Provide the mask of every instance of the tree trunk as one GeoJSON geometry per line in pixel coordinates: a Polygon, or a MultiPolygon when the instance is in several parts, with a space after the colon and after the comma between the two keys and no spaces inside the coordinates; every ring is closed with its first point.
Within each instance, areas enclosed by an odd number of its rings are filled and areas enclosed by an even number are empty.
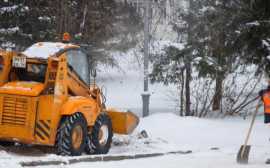
{"type": "MultiPolygon", "coordinates": [[[[217,40],[215,44],[214,51],[214,55],[219,56],[217,57],[218,61],[218,66],[223,69],[221,71],[217,70],[216,84],[214,97],[213,104],[213,111],[218,110],[220,110],[222,105],[221,106],[222,100],[222,92],[223,88],[222,87],[223,81],[225,78],[224,65],[226,65],[226,61],[224,58],[223,51],[223,47],[225,43],[225,41],[223,37],[223,27],[221,22],[220,32],[219,34],[220,38],[217,38],[217,40]]],[[[226,6],[227,0],[223,0],[223,7],[225,10],[226,6]]]]}
{"type": "Polygon", "coordinates": [[[184,80],[185,82],[184,78],[184,74],[182,71],[181,76],[181,85],[180,100],[180,116],[183,116],[183,112],[184,100],[184,80]]]}
{"type": "Polygon", "coordinates": [[[189,0],[189,8],[192,9],[194,5],[193,4],[193,0],[189,0]]]}
{"type": "Polygon", "coordinates": [[[61,39],[63,31],[63,25],[64,13],[63,9],[64,5],[64,0],[63,0],[59,3],[61,3],[61,5],[59,9],[60,9],[60,26],[59,33],[60,41],[62,41],[62,37],[61,39]]]}
{"type": "MultiPolygon", "coordinates": [[[[217,70],[216,82],[214,98],[213,103],[213,111],[215,110],[219,110],[220,108],[221,103],[222,99],[222,87],[223,81],[225,77],[225,72],[217,70]]],[[[223,57],[222,44],[223,44],[222,39],[221,40],[216,42],[217,45],[215,46],[216,50],[214,48],[214,55],[218,55],[217,60],[218,58],[218,65],[220,68],[224,68],[225,59],[224,61],[223,57]],[[220,49],[220,51],[218,53],[217,51],[219,47],[220,49]]],[[[221,30],[221,35],[222,33],[222,28],[221,30]]]]}
{"type": "Polygon", "coordinates": [[[58,42],[62,40],[61,36],[62,38],[62,4],[61,6],[62,2],[61,0],[57,0],[56,3],[56,9],[55,7],[56,13],[56,32],[57,40],[58,42]]]}
{"type": "Polygon", "coordinates": [[[67,14],[68,16],[67,12],[68,8],[67,10],[68,6],[68,3],[67,0],[64,0],[63,4],[64,2],[64,22],[63,26],[64,28],[63,29],[66,34],[67,28],[67,16],[68,18],[67,14]]]}
{"type": "Polygon", "coordinates": [[[224,78],[224,73],[220,74],[222,75],[217,76],[216,81],[215,91],[213,103],[213,111],[215,110],[219,110],[220,108],[220,104],[222,100],[222,86],[224,78]]]}
{"type": "Polygon", "coordinates": [[[250,10],[253,10],[253,5],[255,1],[256,0],[250,0],[250,10]]]}
{"type": "Polygon", "coordinates": [[[190,116],[190,103],[191,105],[190,100],[190,88],[191,72],[191,66],[190,68],[191,64],[189,63],[187,63],[186,74],[186,87],[185,85],[186,89],[186,116],[190,116]]]}
{"type": "Polygon", "coordinates": [[[32,31],[32,39],[34,43],[38,42],[40,41],[39,32],[38,23],[38,19],[37,10],[38,10],[36,5],[35,5],[34,1],[29,0],[28,2],[29,12],[29,18],[32,31]]]}
{"type": "Polygon", "coordinates": [[[83,30],[83,40],[82,38],[83,43],[87,44],[89,39],[90,27],[91,22],[90,21],[91,17],[91,13],[93,13],[93,0],[87,0],[86,5],[87,5],[86,10],[85,24],[83,30]]]}
{"type": "Polygon", "coordinates": [[[215,6],[215,0],[211,0],[210,5],[211,6],[215,6]]]}
{"type": "Polygon", "coordinates": [[[53,7],[54,12],[55,10],[55,15],[56,29],[56,33],[57,41],[59,42],[60,41],[59,32],[60,29],[59,24],[59,17],[60,19],[59,15],[60,16],[58,8],[59,9],[58,7],[61,6],[59,4],[59,0],[56,0],[56,2],[52,4],[56,5],[53,7]]]}
{"type": "MultiPolygon", "coordinates": [[[[186,91],[186,116],[190,116],[191,111],[190,108],[190,103],[191,105],[190,98],[190,88],[191,72],[191,64],[190,62],[191,60],[187,58],[186,61],[187,59],[186,68],[186,83],[185,87],[186,91]]],[[[189,7],[191,11],[194,7],[194,2],[193,0],[189,0],[189,7]]],[[[194,24],[193,23],[191,20],[188,24],[189,28],[190,27],[194,24]]],[[[191,36],[191,32],[189,30],[188,32],[188,38],[192,37],[191,36]]]]}
{"type": "Polygon", "coordinates": [[[99,5],[100,9],[104,9],[104,7],[103,0],[99,0],[99,3],[100,7],[99,5]]]}

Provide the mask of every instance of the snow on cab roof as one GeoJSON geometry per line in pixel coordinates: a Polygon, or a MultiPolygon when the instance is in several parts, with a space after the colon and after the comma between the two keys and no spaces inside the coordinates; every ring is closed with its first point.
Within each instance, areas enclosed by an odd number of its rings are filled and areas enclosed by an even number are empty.
{"type": "Polygon", "coordinates": [[[49,42],[40,42],[35,44],[34,44],[25,50],[26,51],[21,52],[27,56],[27,58],[41,58],[46,59],[52,55],[65,48],[74,44],[55,43],[49,42]]]}

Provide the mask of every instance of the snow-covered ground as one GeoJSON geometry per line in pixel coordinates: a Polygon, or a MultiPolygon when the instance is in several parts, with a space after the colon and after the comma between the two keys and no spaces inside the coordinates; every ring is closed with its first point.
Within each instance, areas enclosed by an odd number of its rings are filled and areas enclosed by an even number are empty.
{"type": "MultiPolygon", "coordinates": [[[[114,136],[114,142],[108,155],[129,155],[133,154],[157,152],[161,153],[169,151],[188,150],[192,150],[191,154],[172,154],[163,156],[148,158],[131,160],[85,163],[78,163],[69,165],[47,166],[37,166],[40,167],[65,168],[78,167],[83,168],[96,167],[141,168],[147,168],[151,167],[160,168],[171,168],[186,167],[184,168],[207,167],[211,168],[244,167],[236,163],[236,157],[240,147],[244,143],[251,120],[251,116],[245,119],[228,117],[221,119],[205,118],[201,119],[194,117],[180,117],[172,113],[158,113],[142,119],[136,131],[131,136],[114,136]],[[139,139],[138,133],[143,130],[147,131],[149,137],[139,139]]],[[[1,147],[0,156],[0,167],[21,167],[18,163],[21,161],[44,160],[66,160],[72,157],[64,157],[55,155],[52,149],[34,147],[16,146],[14,147],[1,147]]],[[[249,157],[249,164],[244,166],[248,168],[256,167],[269,167],[265,163],[266,159],[270,157],[269,127],[263,123],[263,117],[259,116],[256,120],[250,139],[249,144],[252,145],[249,157]]]]}

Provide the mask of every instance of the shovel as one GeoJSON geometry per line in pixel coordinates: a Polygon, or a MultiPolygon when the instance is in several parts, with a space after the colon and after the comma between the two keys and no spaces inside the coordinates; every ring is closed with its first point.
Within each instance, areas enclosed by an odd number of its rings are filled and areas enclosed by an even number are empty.
{"type": "Polygon", "coordinates": [[[260,96],[258,103],[258,104],[255,111],[252,121],[250,126],[249,131],[247,135],[247,137],[245,141],[245,145],[242,145],[238,153],[237,158],[237,163],[242,164],[248,164],[248,159],[249,153],[251,146],[249,145],[247,145],[248,140],[253,126],[255,120],[256,114],[257,116],[258,109],[260,105],[261,101],[261,97],[260,96]]]}

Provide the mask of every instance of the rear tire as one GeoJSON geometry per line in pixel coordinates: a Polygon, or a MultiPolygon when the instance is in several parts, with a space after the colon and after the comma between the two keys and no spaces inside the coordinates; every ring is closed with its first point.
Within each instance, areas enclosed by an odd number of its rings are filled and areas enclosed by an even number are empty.
{"type": "Polygon", "coordinates": [[[76,114],[62,118],[61,122],[60,122],[56,138],[56,142],[55,146],[57,149],[59,155],[66,156],[66,155],[73,156],[77,156],[81,155],[85,147],[87,136],[87,126],[86,121],[83,115],[79,113],[74,113],[76,114]]]}
{"type": "Polygon", "coordinates": [[[85,149],[85,152],[88,154],[106,154],[108,153],[110,148],[111,148],[112,139],[113,135],[112,131],[113,131],[111,119],[108,115],[104,113],[100,113],[96,120],[91,133],[87,135],[87,141],[85,149]]]}

